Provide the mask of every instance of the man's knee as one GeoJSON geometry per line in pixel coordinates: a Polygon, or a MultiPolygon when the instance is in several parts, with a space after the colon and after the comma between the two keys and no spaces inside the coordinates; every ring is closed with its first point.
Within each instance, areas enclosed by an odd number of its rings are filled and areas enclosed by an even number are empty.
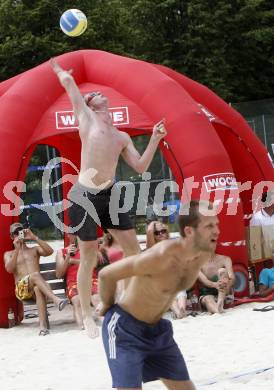
{"type": "Polygon", "coordinates": [[[95,253],[90,253],[84,254],[84,255],[80,257],[80,267],[83,268],[87,268],[94,267],[97,265],[98,259],[98,252],[93,252],[95,253]]]}
{"type": "Polygon", "coordinates": [[[40,273],[37,271],[32,273],[31,273],[29,277],[30,282],[35,285],[37,281],[41,279],[42,278],[40,273]]]}
{"type": "Polygon", "coordinates": [[[47,299],[45,295],[36,284],[35,286],[34,284],[33,288],[34,294],[35,292],[36,299],[40,299],[39,298],[44,300],[46,301],[47,299]]]}
{"type": "Polygon", "coordinates": [[[42,293],[37,285],[36,284],[33,288],[36,298],[40,298],[40,297],[42,293]]]}
{"type": "Polygon", "coordinates": [[[202,305],[205,305],[207,303],[211,303],[214,299],[215,298],[211,295],[206,295],[202,297],[201,297],[200,301],[202,305]]]}

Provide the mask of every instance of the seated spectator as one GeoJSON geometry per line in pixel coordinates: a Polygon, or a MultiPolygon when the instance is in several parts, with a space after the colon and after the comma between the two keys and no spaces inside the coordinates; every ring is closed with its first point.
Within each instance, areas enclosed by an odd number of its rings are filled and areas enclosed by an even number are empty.
{"type": "MultiPolygon", "coordinates": [[[[151,247],[155,244],[159,242],[164,240],[169,239],[170,235],[169,234],[169,230],[168,226],[159,221],[151,221],[147,227],[147,249],[151,247]]],[[[187,295],[185,290],[181,290],[177,295],[172,304],[170,308],[176,318],[180,319],[186,316],[187,295]]]]}
{"type": "Polygon", "coordinates": [[[63,300],[54,295],[50,287],[41,276],[39,262],[40,256],[46,257],[53,254],[53,249],[44,241],[40,239],[29,229],[25,229],[21,223],[13,223],[10,227],[10,236],[13,241],[14,249],[4,253],[4,261],[6,270],[14,275],[15,281],[15,293],[17,298],[22,301],[33,299],[35,299],[37,305],[40,330],[39,335],[45,335],[49,334],[46,311],[47,309],[46,305],[47,299],[52,300],[59,309],[61,311],[69,301],[67,299],[63,300]],[[38,245],[30,247],[27,244],[28,241],[35,241],[38,245]]]}
{"type": "MultiPolygon", "coordinates": [[[[63,249],[57,251],[56,258],[56,274],[57,278],[65,278],[66,284],[66,293],[68,298],[72,304],[74,317],[76,322],[80,329],[84,329],[83,322],[82,312],[80,302],[79,294],[77,286],[77,276],[78,270],[80,263],[80,252],[77,241],[77,236],[73,234],[68,234],[69,245],[63,249]]],[[[99,304],[99,297],[97,289],[98,287],[98,282],[96,269],[94,269],[92,277],[91,304],[95,307],[99,304]]],[[[108,260],[104,261],[108,264],[108,260]]]]}
{"type": "Polygon", "coordinates": [[[261,234],[262,242],[263,256],[268,258],[271,257],[274,247],[273,248],[274,232],[274,190],[262,193],[261,202],[263,203],[264,207],[253,215],[250,221],[250,227],[257,226],[261,227],[261,234]]]}
{"type": "Polygon", "coordinates": [[[259,277],[259,295],[263,297],[264,297],[272,293],[274,293],[274,258],[272,259],[273,265],[273,267],[271,268],[265,268],[261,270],[259,277]]]}
{"type": "Polygon", "coordinates": [[[147,249],[151,247],[155,244],[163,240],[165,240],[169,238],[169,231],[168,226],[159,221],[151,221],[147,227],[146,237],[147,239],[146,247],[147,249]]]}
{"type": "Polygon", "coordinates": [[[119,244],[112,235],[108,232],[104,234],[100,248],[101,252],[106,252],[110,264],[117,261],[122,259],[124,257],[124,253],[120,245],[119,244]]]}
{"type": "Polygon", "coordinates": [[[232,292],[232,288],[235,282],[235,278],[230,257],[224,256],[215,253],[201,269],[199,274],[198,279],[202,286],[200,289],[200,303],[202,307],[206,309],[210,313],[220,313],[224,312],[224,306],[225,298],[229,296],[232,292]]]}
{"type": "MultiPolygon", "coordinates": [[[[107,232],[102,236],[101,243],[99,246],[99,252],[100,256],[98,264],[96,268],[96,277],[99,271],[105,266],[120,260],[124,257],[124,252],[119,244],[112,235],[111,233],[107,232]]],[[[126,287],[125,280],[122,280],[117,283],[116,295],[116,299],[120,297],[126,287]]],[[[99,294],[98,299],[99,301],[99,294]]]]}

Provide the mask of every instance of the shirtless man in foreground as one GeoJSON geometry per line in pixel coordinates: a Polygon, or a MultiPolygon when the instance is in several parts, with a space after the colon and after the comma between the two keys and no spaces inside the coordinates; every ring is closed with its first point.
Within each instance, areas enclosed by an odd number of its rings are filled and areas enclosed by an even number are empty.
{"type": "Polygon", "coordinates": [[[32,233],[30,229],[24,229],[22,223],[13,223],[10,227],[10,234],[13,241],[14,249],[4,253],[4,260],[6,271],[13,274],[15,279],[16,288],[15,292],[16,296],[19,300],[23,300],[36,299],[36,302],[38,311],[40,330],[39,335],[46,335],[49,333],[46,313],[46,303],[47,299],[52,300],[61,311],[69,301],[69,300],[56,297],[49,286],[40,274],[39,260],[41,256],[47,257],[53,253],[53,249],[44,241],[40,239],[32,233]],[[39,245],[32,247],[28,247],[25,242],[30,241],[34,241],[39,245]]]}
{"type": "Polygon", "coordinates": [[[90,305],[90,297],[91,283],[90,276],[96,264],[98,247],[96,229],[96,224],[100,224],[111,233],[121,246],[126,256],[138,253],[140,249],[137,238],[128,214],[119,208],[120,189],[115,185],[115,177],[119,156],[121,155],[128,165],[139,173],[145,172],[149,167],[160,141],[167,134],[162,120],[154,126],[151,138],[142,156],[136,150],[130,137],[127,133],[119,131],[113,126],[110,112],[108,108],[108,99],[100,92],[92,92],[82,96],[71,74],[73,71],[64,71],[56,61],[52,58],[51,66],[68,95],[79,123],[79,133],[82,143],[80,170],[78,181],[72,188],[69,194],[69,198],[72,202],[69,212],[72,225],[78,238],[80,253],[80,265],[78,273],[78,285],[84,325],[89,336],[93,338],[99,335],[98,329],[92,317],[92,311],[90,305]]]}
{"type": "Polygon", "coordinates": [[[207,262],[203,266],[199,274],[198,280],[200,281],[203,286],[200,289],[200,301],[201,305],[205,307],[209,313],[213,314],[216,313],[224,313],[224,306],[225,298],[232,292],[232,288],[235,282],[235,276],[233,271],[231,258],[229,257],[217,254],[213,254],[207,262]]]}
{"type": "Polygon", "coordinates": [[[195,386],[190,380],[185,362],[181,353],[172,336],[172,327],[170,321],[161,318],[163,313],[169,308],[174,298],[179,291],[190,288],[195,282],[201,268],[210,255],[214,253],[219,233],[218,220],[217,216],[205,216],[208,208],[213,209],[211,204],[196,201],[192,201],[183,207],[190,210],[188,215],[181,214],[178,219],[180,238],[163,240],[142,253],[127,258],[104,268],[99,274],[99,286],[102,303],[101,315],[105,315],[102,329],[104,345],[113,381],[113,386],[120,390],[134,389],[138,390],[142,389],[142,383],[159,379],[171,390],[194,390],[195,386]],[[116,305],[114,300],[117,281],[126,278],[131,278],[125,292],[116,305]]]}

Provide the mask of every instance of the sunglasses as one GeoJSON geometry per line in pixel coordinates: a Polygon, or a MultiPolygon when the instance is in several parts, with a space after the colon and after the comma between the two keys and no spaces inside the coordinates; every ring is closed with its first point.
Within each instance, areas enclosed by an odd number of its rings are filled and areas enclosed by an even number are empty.
{"type": "Polygon", "coordinates": [[[159,230],[157,232],[157,230],[153,233],[157,236],[158,236],[162,234],[166,234],[167,233],[167,229],[163,229],[159,230]]]}

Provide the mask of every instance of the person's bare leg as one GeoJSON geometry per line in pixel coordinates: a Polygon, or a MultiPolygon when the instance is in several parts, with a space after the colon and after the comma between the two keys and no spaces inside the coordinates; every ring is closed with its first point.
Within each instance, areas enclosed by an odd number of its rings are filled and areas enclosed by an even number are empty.
{"type": "Polygon", "coordinates": [[[201,301],[201,305],[205,307],[208,312],[212,314],[219,313],[219,312],[216,301],[215,302],[215,297],[212,295],[206,295],[208,296],[204,296],[201,301]]]}
{"type": "Polygon", "coordinates": [[[187,296],[181,296],[177,297],[177,304],[181,313],[183,317],[186,316],[187,299],[187,296]]]}
{"type": "Polygon", "coordinates": [[[44,330],[47,334],[48,332],[47,313],[47,308],[46,299],[44,295],[39,289],[37,286],[34,286],[34,291],[36,299],[36,303],[38,311],[39,325],[40,332],[44,330]]]}
{"type": "MultiPolygon", "coordinates": [[[[114,237],[122,248],[124,253],[124,257],[126,257],[140,253],[141,249],[137,238],[135,229],[123,230],[113,229],[109,229],[110,234],[114,237]]],[[[127,278],[125,281],[124,279],[124,288],[126,288],[129,281],[127,278]]]]}
{"type": "Polygon", "coordinates": [[[177,298],[174,298],[174,299],[170,307],[171,310],[174,314],[177,319],[180,319],[181,318],[180,313],[181,315],[177,302],[177,298]]]}
{"type": "Polygon", "coordinates": [[[53,301],[56,306],[60,306],[59,305],[63,300],[54,295],[50,287],[43,278],[39,272],[35,272],[31,274],[29,278],[30,282],[33,287],[33,289],[36,285],[42,293],[48,298],[53,301]]]}
{"type": "Polygon", "coordinates": [[[80,265],[78,270],[77,279],[77,284],[81,306],[84,326],[88,336],[94,338],[99,336],[99,330],[93,318],[93,312],[90,303],[90,299],[92,280],[92,274],[93,270],[97,263],[97,258],[98,246],[97,241],[81,241],[78,236],[78,241],[80,252],[80,265]]]}
{"type": "Polygon", "coordinates": [[[117,390],[142,390],[142,388],[117,388],[117,390]]]}
{"type": "Polygon", "coordinates": [[[186,311],[181,308],[180,308],[178,300],[180,299],[176,298],[175,298],[172,303],[171,305],[171,309],[172,311],[175,315],[177,319],[181,319],[186,316],[186,311]]]}
{"type": "Polygon", "coordinates": [[[196,390],[196,388],[192,381],[191,380],[185,381],[177,381],[165,379],[161,378],[161,380],[167,388],[167,389],[172,390],[196,390]]]}
{"type": "Polygon", "coordinates": [[[91,298],[91,302],[94,308],[96,309],[96,308],[100,302],[100,298],[99,294],[92,294],[91,298]]]}
{"type": "Polygon", "coordinates": [[[224,313],[224,302],[226,295],[226,294],[225,290],[221,289],[219,289],[218,292],[218,297],[217,304],[218,312],[220,313],[224,313]]]}
{"type": "Polygon", "coordinates": [[[82,314],[81,306],[80,301],[79,295],[75,295],[77,296],[72,297],[71,302],[72,302],[74,317],[77,324],[80,329],[84,329],[82,314]]]}
{"type": "Polygon", "coordinates": [[[98,293],[91,295],[91,301],[93,313],[93,317],[98,326],[98,324],[102,324],[103,316],[100,316],[100,315],[97,309],[98,309],[98,306],[100,303],[101,302],[100,297],[98,293]]]}
{"type": "MultiPolygon", "coordinates": [[[[217,306],[219,313],[223,313],[224,311],[224,304],[225,298],[228,292],[227,289],[223,288],[220,288],[218,291],[218,295],[217,306]]],[[[218,279],[222,281],[227,281],[228,279],[228,274],[226,269],[224,268],[220,268],[218,271],[218,279]]]]}

